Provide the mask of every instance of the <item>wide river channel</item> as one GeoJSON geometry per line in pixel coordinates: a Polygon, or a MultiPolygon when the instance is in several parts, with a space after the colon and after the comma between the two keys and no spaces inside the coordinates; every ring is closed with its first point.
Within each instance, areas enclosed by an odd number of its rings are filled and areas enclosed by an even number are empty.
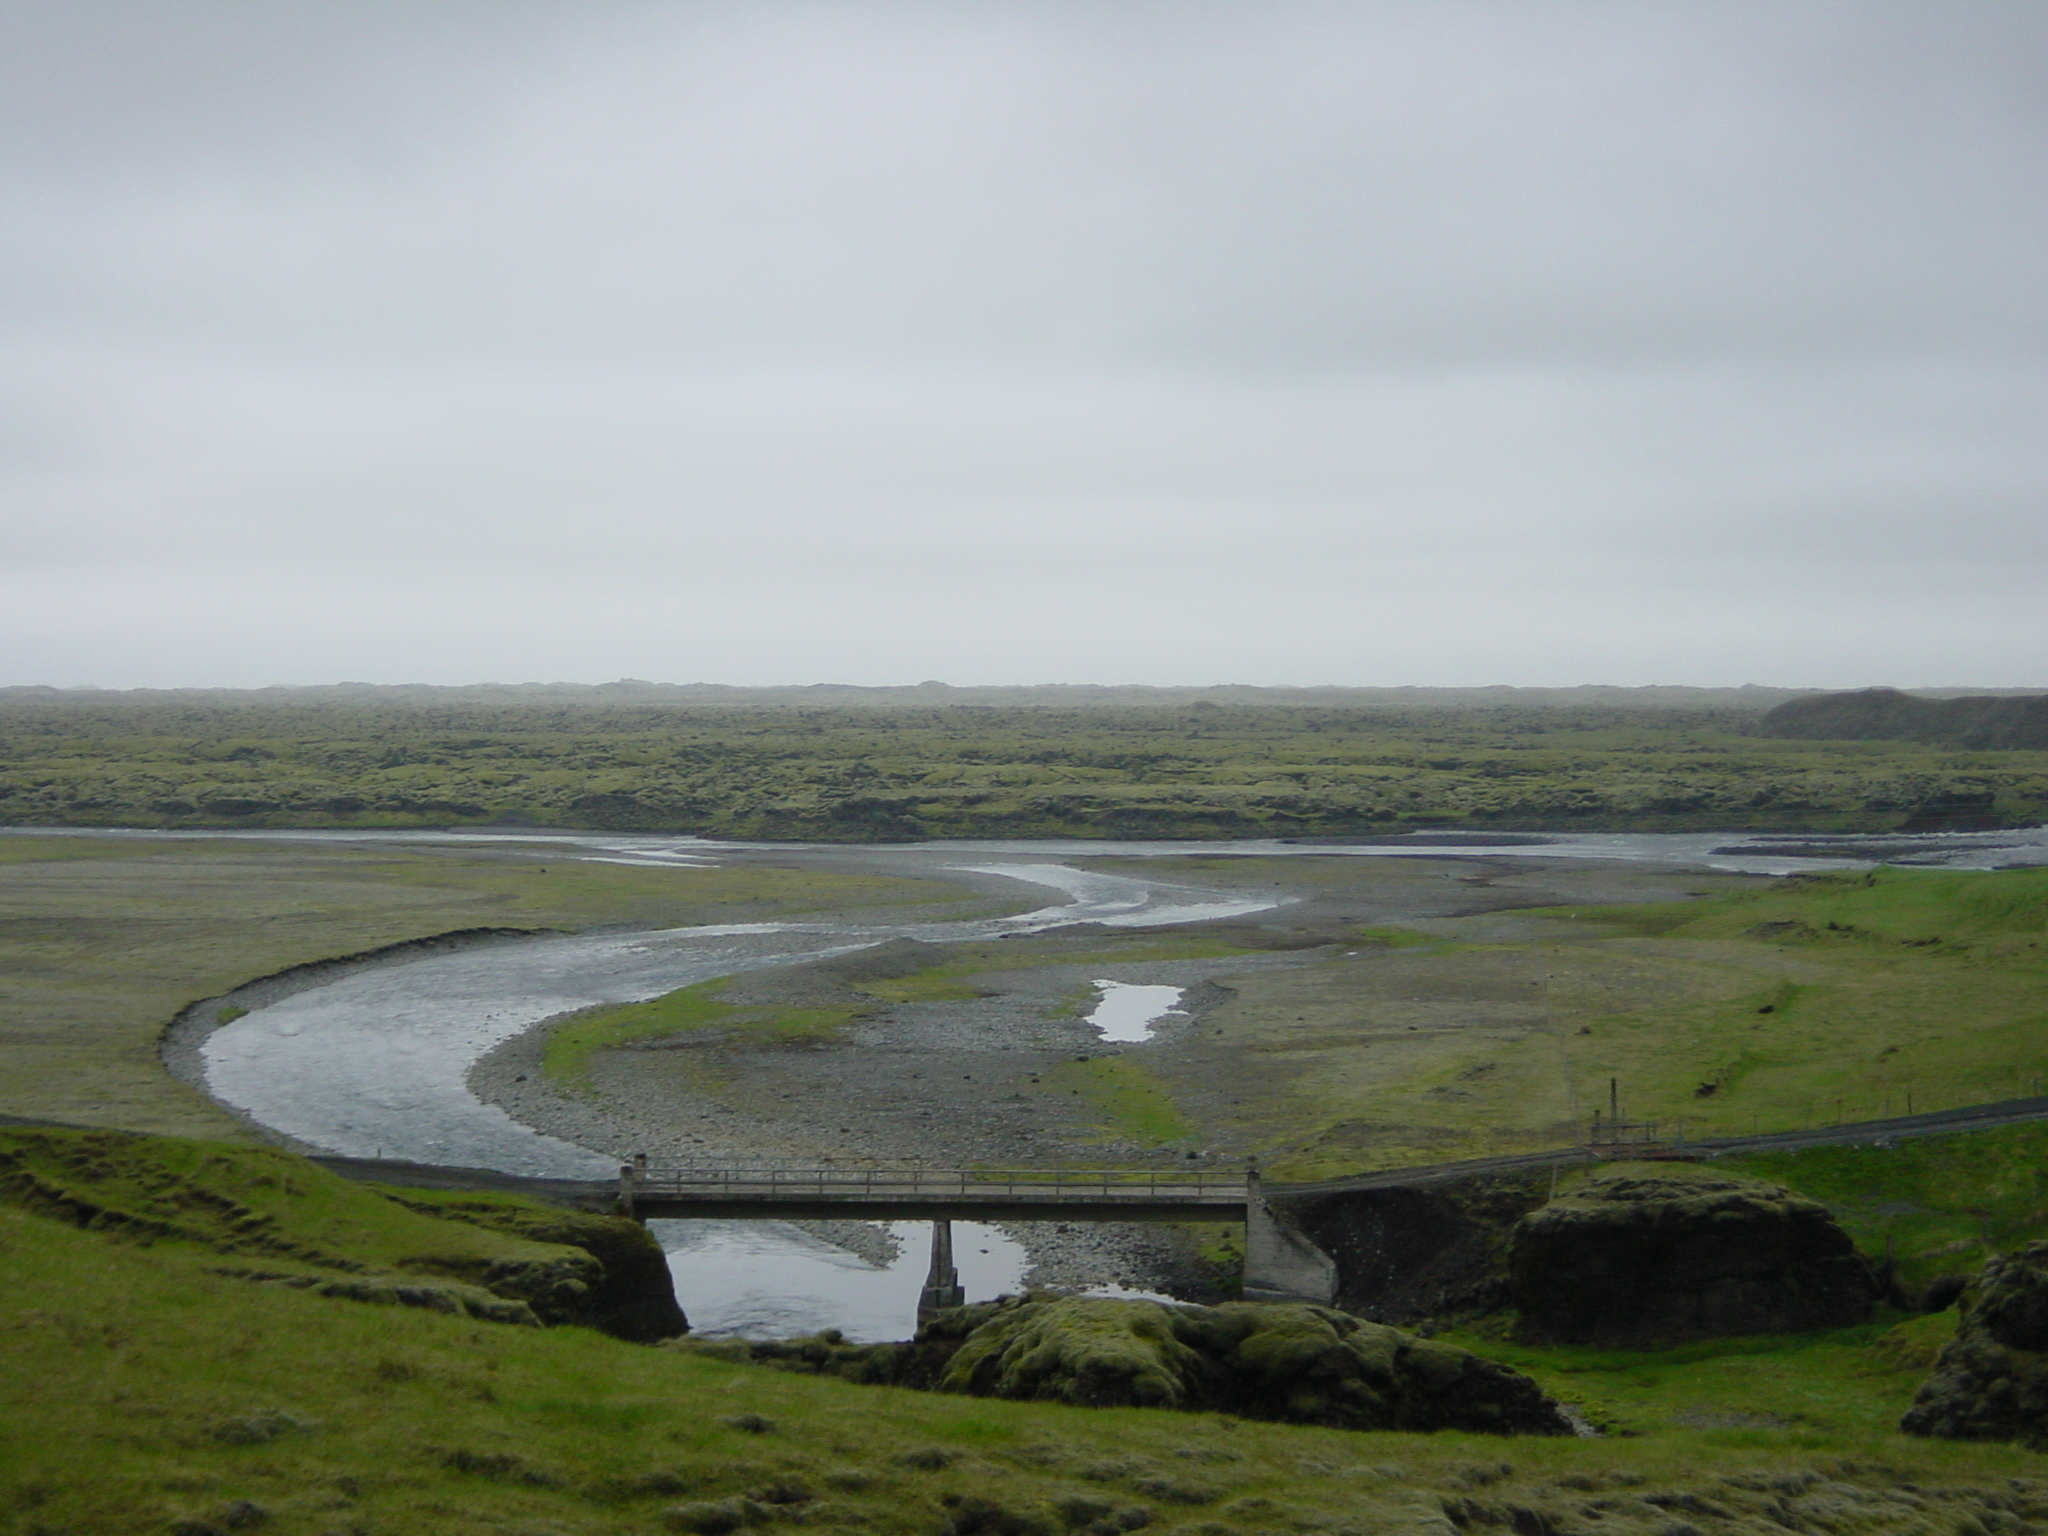
{"type": "MultiPolygon", "coordinates": [[[[302,1144],[335,1153],[556,1177],[603,1178],[616,1172],[612,1158],[535,1131],[468,1091],[466,1074],[493,1047],[551,1017],[590,1005],[644,1000],[711,977],[846,952],[900,938],[953,943],[1085,922],[1132,928],[1246,916],[1284,901],[1271,890],[1232,892],[1224,869],[1213,887],[1179,886],[1141,871],[1112,875],[1067,861],[1172,856],[1500,857],[1615,860],[1644,865],[1772,874],[1890,861],[1971,869],[2048,863],[2048,828],[2009,832],[1858,839],[1724,834],[1561,834],[1489,844],[1469,834],[1380,844],[1305,845],[1276,842],[958,842],[828,850],[841,867],[962,881],[989,890],[1041,892],[1045,903],[1012,916],[972,921],[878,925],[818,920],[518,940],[363,969],[257,1007],[212,1033],[201,1046],[207,1088],[219,1099],[302,1144]]],[[[783,1223],[655,1222],[696,1331],[777,1337],[837,1325],[856,1338],[906,1337],[927,1255],[921,1230],[898,1223],[893,1261],[881,1262],[886,1240],[862,1257],[783,1223]]],[[[653,834],[280,833],[228,834],[282,841],[530,845],[545,856],[688,867],[807,851],[800,845],[739,844],[653,834]]],[[[970,1300],[1014,1290],[1025,1263],[1022,1247],[998,1229],[959,1223],[954,1242],[970,1300]]],[[[1141,1039],[1150,1014],[1105,987],[1103,1030],[1141,1039]]],[[[1156,988],[1144,1002],[1170,1009],[1173,989],[1156,988]]]]}

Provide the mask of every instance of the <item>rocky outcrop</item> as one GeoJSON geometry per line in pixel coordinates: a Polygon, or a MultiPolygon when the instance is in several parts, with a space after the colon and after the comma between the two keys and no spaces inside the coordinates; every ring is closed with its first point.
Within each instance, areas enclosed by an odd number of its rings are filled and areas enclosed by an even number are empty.
{"type": "Polygon", "coordinates": [[[1090,1406],[1141,1406],[1228,1412],[1252,1418],[1352,1429],[1562,1435],[1574,1432],[1561,1409],[1526,1376],[1461,1349],[1418,1338],[1320,1306],[1237,1303],[1210,1308],[1129,1299],[1014,1297],[940,1313],[908,1343],[854,1347],[832,1335],[779,1343],[722,1342],[698,1348],[785,1368],[939,1391],[1090,1406]]]}
{"type": "Polygon", "coordinates": [[[1495,1312],[1508,1306],[1506,1259],[1509,1236],[1516,1223],[1548,1198],[1549,1170],[1510,1173],[1490,1172],[1389,1187],[1341,1191],[1278,1201],[1317,1246],[1333,1258],[1339,1271],[1335,1305],[1358,1316],[1397,1326],[1495,1312]]]}
{"type": "Polygon", "coordinates": [[[1868,1269],[1825,1207],[1773,1183],[1684,1165],[1616,1164],[1589,1175],[1517,1223],[1510,1238],[1510,1287],[1524,1338],[1635,1348],[1693,1338],[1781,1332],[1854,1324],[1867,1317],[1876,1291],[1868,1269]]]}
{"type": "Polygon", "coordinates": [[[2013,1440],[2048,1450],[2048,1242],[2037,1242],[2021,1251],[1991,1259],[1963,1295],[1957,1335],[1943,1350],[1900,1425],[1907,1434],[1968,1440],[2013,1440]]]}
{"type": "Polygon", "coordinates": [[[497,1295],[525,1302],[543,1324],[586,1326],[632,1342],[653,1342],[687,1333],[689,1323],[676,1299],[665,1252],[642,1224],[623,1218],[484,1199],[419,1199],[385,1191],[396,1202],[437,1218],[458,1220],[543,1244],[583,1251],[551,1259],[506,1258],[493,1261],[480,1274],[463,1276],[497,1295]]]}

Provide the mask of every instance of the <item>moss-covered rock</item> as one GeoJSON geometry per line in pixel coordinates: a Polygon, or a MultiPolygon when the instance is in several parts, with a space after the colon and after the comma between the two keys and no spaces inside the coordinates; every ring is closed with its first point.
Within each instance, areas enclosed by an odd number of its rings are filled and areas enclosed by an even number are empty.
{"type": "Polygon", "coordinates": [[[1362,1429],[1459,1429],[1484,1432],[1554,1434],[1571,1432],[1558,1407],[1528,1377],[1469,1352],[1321,1307],[1234,1304],[1198,1312],[1184,1320],[1185,1332],[1197,1335],[1203,1355],[1222,1362],[1234,1411],[1252,1417],[1362,1429]]]}
{"type": "Polygon", "coordinates": [[[835,1334],[771,1343],[724,1341],[690,1347],[793,1370],[934,1390],[1095,1406],[1137,1406],[1224,1411],[1251,1418],[1364,1430],[1438,1430],[1560,1435],[1573,1432],[1561,1409],[1525,1376],[1475,1355],[1319,1306],[1237,1303],[1213,1308],[1131,1300],[1025,1296],[939,1313],[907,1344],[849,1345],[835,1334]]]}
{"type": "Polygon", "coordinates": [[[385,1194],[410,1208],[440,1218],[458,1220],[535,1243],[570,1249],[566,1255],[498,1258],[472,1279],[494,1293],[525,1302],[543,1323],[582,1325],[634,1342],[651,1342],[687,1333],[688,1322],[676,1298],[665,1252],[643,1225],[628,1219],[498,1199],[432,1196],[412,1191],[386,1190],[385,1194]]]}
{"type": "Polygon", "coordinates": [[[962,1342],[945,1365],[936,1383],[941,1389],[984,1396],[1061,1401],[1086,1406],[1188,1407],[1204,1400],[1217,1383],[1217,1362],[1177,1336],[1175,1310],[1151,1302],[1069,1298],[994,1309],[962,1342]]]}
{"type": "Polygon", "coordinates": [[[1850,1240],[1823,1205],[1766,1181],[1685,1165],[1616,1164],[1587,1176],[1515,1225],[1510,1244],[1510,1282],[1525,1338],[1632,1348],[1693,1338],[1794,1331],[1854,1324],[1868,1317],[1876,1286],[1850,1240]]]}
{"type": "Polygon", "coordinates": [[[2016,1253],[1992,1258],[1961,1297],[1957,1335],[1943,1350],[1899,1426],[1908,1434],[1955,1439],[2010,1440],[2048,1449],[2048,1242],[2037,1242],[2016,1253]]]}

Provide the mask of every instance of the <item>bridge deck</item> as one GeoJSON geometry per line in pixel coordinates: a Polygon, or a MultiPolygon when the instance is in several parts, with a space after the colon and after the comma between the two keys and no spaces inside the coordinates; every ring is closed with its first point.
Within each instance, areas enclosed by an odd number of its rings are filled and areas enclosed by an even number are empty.
{"type": "Polygon", "coordinates": [[[1251,1187],[1242,1175],[1150,1173],[1115,1170],[1062,1172],[841,1167],[837,1168],[743,1168],[621,1169],[621,1200],[639,1217],[764,1216],[918,1219],[926,1218],[1115,1220],[1146,1219],[1244,1219],[1251,1187]]]}

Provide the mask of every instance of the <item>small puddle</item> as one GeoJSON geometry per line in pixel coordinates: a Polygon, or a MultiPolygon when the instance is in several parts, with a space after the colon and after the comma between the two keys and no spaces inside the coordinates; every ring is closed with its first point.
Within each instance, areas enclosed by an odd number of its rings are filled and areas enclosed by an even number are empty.
{"type": "MultiPolygon", "coordinates": [[[[917,1328],[916,1305],[930,1264],[931,1224],[914,1220],[887,1224],[901,1246],[896,1259],[881,1266],[783,1222],[663,1219],[647,1225],[666,1252],[677,1295],[696,1337],[791,1338],[836,1327],[855,1343],[910,1339],[917,1328]]],[[[1000,1230],[978,1222],[953,1222],[954,1260],[968,1303],[1018,1292],[1029,1260],[1022,1246],[1000,1230]]]]}
{"type": "Polygon", "coordinates": [[[1100,999],[1086,1019],[1107,1042],[1141,1042],[1152,1037],[1154,1025],[1168,1015],[1176,1012],[1185,989],[1176,986],[1135,984],[1099,979],[1092,983],[1101,993],[1100,999]]]}

